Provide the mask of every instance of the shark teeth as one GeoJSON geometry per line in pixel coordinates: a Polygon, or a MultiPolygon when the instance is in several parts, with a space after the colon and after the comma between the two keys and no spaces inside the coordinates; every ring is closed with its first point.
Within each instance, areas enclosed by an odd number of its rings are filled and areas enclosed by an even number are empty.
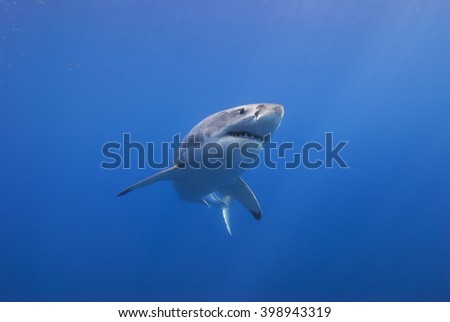
{"type": "Polygon", "coordinates": [[[228,132],[227,135],[234,137],[243,138],[257,141],[262,142],[264,142],[264,138],[258,135],[256,135],[252,133],[243,131],[244,132],[228,132]]]}

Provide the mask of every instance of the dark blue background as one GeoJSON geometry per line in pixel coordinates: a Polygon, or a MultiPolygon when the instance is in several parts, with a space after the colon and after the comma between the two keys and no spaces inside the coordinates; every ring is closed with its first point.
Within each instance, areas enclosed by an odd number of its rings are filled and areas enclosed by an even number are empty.
{"type": "Polygon", "coordinates": [[[450,173],[449,169],[450,105],[450,7],[447,1],[159,1],[5,1],[0,2],[0,301],[111,301],[246,300],[269,301],[450,301],[450,173]],[[179,132],[184,134],[205,116],[224,108],[255,102],[276,102],[285,105],[285,119],[275,138],[279,141],[293,141],[298,149],[308,140],[323,142],[325,131],[335,132],[335,140],[351,141],[342,153],[351,169],[285,170],[256,169],[243,176],[259,197],[264,213],[262,222],[256,222],[240,205],[234,205],[232,213],[233,237],[229,237],[218,209],[180,202],[170,183],[159,183],[119,199],[115,196],[122,188],[151,174],[154,170],[101,170],[101,145],[110,140],[120,140],[123,132],[131,132],[133,140],[163,142],[179,132]]]}

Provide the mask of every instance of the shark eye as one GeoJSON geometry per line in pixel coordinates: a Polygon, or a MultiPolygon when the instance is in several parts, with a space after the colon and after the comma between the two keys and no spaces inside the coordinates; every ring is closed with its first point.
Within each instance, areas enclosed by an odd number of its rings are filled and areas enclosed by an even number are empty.
{"type": "Polygon", "coordinates": [[[245,113],[245,111],[246,113],[245,108],[241,108],[239,111],[239,112],[241,115],[245,113]]]}

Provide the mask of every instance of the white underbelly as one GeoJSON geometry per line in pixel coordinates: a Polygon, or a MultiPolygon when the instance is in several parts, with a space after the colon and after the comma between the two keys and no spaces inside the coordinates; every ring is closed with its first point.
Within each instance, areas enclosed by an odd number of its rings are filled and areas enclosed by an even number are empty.
{"type": "Polygon", "coordinates": [[[218,190],[220,187],[236,178],[239,174],[232,170],[227,170],[223,169],[217,170],[195,169],[185,169],[182,177],[177,180],[173,180],[173,184],[175,189],[182,199],[197,202],[202,202],[204,196],[218,190]]]}
{"type": "MultiPolygon", "coordinates": [[[[186,168],[183,170],[184,174],[174,181],[174,187],[182,199],[184,199],[198,202],[202,202],[204,196],[216,191],[225,184],[233,180],[240,175],[247,169],[243,163],[252,161],[248,157],[244,157],[238,144],[236,149],[232,149],[227,153],[227,147],[231,144],[236,144],[236,139],[227,137],[216,141],[214,143],[222,146],[222,150],[221,157],[208,159],[203,153],[203,149],[197,149],[191,154],[185,155],[184,159],[191,160],[185,164],[186,168]]],[[[253,152],[257,155],[262,151],[262,145],[256,144],[257,149],[253,143],[253,152]]],[[[243,139],[239,141],[249,143],[249,140],[243,139]]]]}

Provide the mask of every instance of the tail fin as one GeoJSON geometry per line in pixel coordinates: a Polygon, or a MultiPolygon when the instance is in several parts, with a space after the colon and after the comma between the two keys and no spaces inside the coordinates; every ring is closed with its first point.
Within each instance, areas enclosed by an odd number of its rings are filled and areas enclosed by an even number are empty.
{"type": "Polygon", "coordinates": [[[231,196],[227,195],[223,198],[224,205],[221,208],[223,217],[226,225],[226,227],[230,235],[232,235],[230,225],[230,214],[229,209],[230,211],[231,196]]]}

